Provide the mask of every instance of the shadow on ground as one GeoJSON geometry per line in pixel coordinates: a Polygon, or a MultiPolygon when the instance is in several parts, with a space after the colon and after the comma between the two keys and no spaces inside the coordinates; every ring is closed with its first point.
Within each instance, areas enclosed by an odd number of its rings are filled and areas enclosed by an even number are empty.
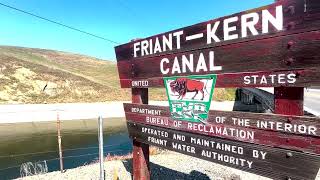
{"type": "MultiPolygon", "coordinates": [[[[184,173],[170,169],[160,165],[150,162],[151,179],[158,180],[169,180],[176,179],[191,180],[195,179],[200,180],[210,180],[210,178],[205,174],[201,172],[193,170],[190,174],[184,173]]],[[[123,162],[125,169],[126,167],[127,172],[132,172],[132,159],[124,161],[123,162]]]]}

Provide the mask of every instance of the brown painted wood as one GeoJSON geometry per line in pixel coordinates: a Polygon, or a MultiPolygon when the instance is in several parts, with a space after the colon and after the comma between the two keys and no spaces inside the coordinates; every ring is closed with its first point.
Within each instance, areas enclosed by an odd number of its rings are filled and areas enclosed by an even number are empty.
{"type": "Polygon", "coordinates": [[[304,112],[303,107],[304,91],[304,87],[278,87],[274,89],[274,95],[275,93],[274,100],[275,108],[274,112],[277,114],[296,115],[303,116],[304,112]]]}
{"type": "MultiPolygon", "coordinates": [[[[157,87],[163,87],[162,76],[179,76],[199,74],[218,74],[217,87],[276,87],[285,86],[296,87],[316,85],[320,85],[319,79],[320,69],[318,61],[320,57],[320,31],[320,1],[316,0],[282,0],[270,5],[219,18],[147,38],[138,40],[116,47],[115,49],[117,57],[119,75],[122,89],[130,87],[136,88],[157,87]],[[223,20],[232,17],[239,17],[239,22],[232,24],[238,28],[232,33],[240,34],[241,25],[240,21],[241,15],[256,12],[259,14],[259,22],[254,26],[260,34],[254,36],[249,33],[249,37],[206,44],[207,24],[213,24],[219,20],[222,26],[223,20]],[[193,54],[194,58],[194,67],[196,66],[197,58],[202,52],[208,64],[208,52],[214,51],[215,57],[215,65],[222,66],[222,70],[217,71],[197,72],[192,72],[188,70],[184,73],[170,73],[163,75],[160,70],[160,61],[164,58],[168,58],[171,63],[165,64],[165,68],[172,67],[174,58],[177,56],[181,67],[181,56],[186,55],[193,54]],[[183,31],[180,50],[174,47],[172,51],[168,51],[145,56],[133,57],[133,51],[134,43],[148,40],[154,40],[160,38],[161,43],[161,37],[177,31],[183,31]],[[262,23],[261,10],[269,10],[271,14],[275,15],[275,7],[280,5],[283,7],[283,30],[279,31],[274,29],[269,23],[269,33],[261,34],[262,23]],[[270,76],[267,83],[252,83],[248,84],[244,83],[244,77],[250,75],[258,75],[257,80],[259,81],[262,75],[269,76],[283,73],[290,74],[292,70],[298,79],[293,84],[289,83],[277,82],[281,77],[276,76],[275,82],[270,82],[270,76]],[[187,36],[196,34],[203,33],[203,37],[198,39],[190,40],[186,40],[187,36]],[[133,82],[136,86],[132,86],[132,80],[137,81],[149,82],[142,84],[133,82]]],[[[218,28],[216,35],[221,39],[223,32],[222,28],[218,28]]]]}
{"type": "MultiPolygon", "coordinates": [[[[281,71],[270,72],[266,71],[255,72],[253,73],[234,73],[218,74],[217,77],[216,86],[217,88],[244,87],[294,87],[294,86],[301,87],[320,86],[320,71],[316,69],[310,69],[306,70],[281,71]],[[292,84],[293,83],[284,82],[280,77],[286,77],[290,74],[295,74],[296,82],[292,84]],[[244,82],[244,78],[249,76],[251,81],[254,82],[254,76],[256,79],[256,83],[246,84],[244,82]],[[266,79],[268,83],[264,83],[262,80],[263,75],[266,79]]],[[[124,79],[120,79],[121,87],[124,88],[137,88],[160,87],[164,87],[164,82],[162,77],[156,77],[154,78],[142,78],[124,79]]]]}
{"type": "MultiPolygon", "coordinates": [[[[182,30],[183,30],[184,34],[181,40],[181,48],[179,49],[173,46],[173,50],[153,55],[149,57],[165,54],[170,54],[187,51],[195,49],[202,48],[212,47],[247,41],[254,39],[262,39],[270,37],[282,36],[302,32],[306,32],[311,30],[315,30],[319,29],[320,20],[319,16],[320,10],[319,6],[320,2],[317,0],[309,0],[305,1],[301,0],[282,0],[277,2],[270,5],[261,7],[222,17],[197,24],[183,28],[160,34],[146,38],[136,40],[129,43],[118,46],[115,49],[118,62],[119,61],[127,61],[133,58],[133,44],[144,40],[148,40],[152,39],[153,43],[157,37],[161,37],[164,35],[182,30]],[[207,45],[206,38],[207,24],[213,24],[218,21],[220,21],[220,26],[222,26],[223,20],[232,17],[237,17],[241,20],[241,15],[251,13],[256,11],[259,15],[259,22],[255,26],[260,35],[254,36],[251,35],[250,31],[248,31],[248,38],[240,38],[235,40],[223,41],[223,32],[221,28],[218,28],[217,35],[222,42],[207,45]],[[271,14],[275,15],[275,6],[283,5],[283,26],[284,28],[281,32],[270,26],[269,27],[269,34],[261,34],[262,23],[261,22],[261,14],[262,10],[269,10],[271,14]],[[194,35],[192,34],[204,33],[203,38],[197,39],[190,41],[186,41],[185,36],[194,35]]],[[[237,30],[233,33],[240,35],[241,24],[239,20],[238,22],[231,24],[236,26],[237,30]]]]}
{"type": "Polygon", "coordinates": [[[128,122],[127,124],[130,137],[137,141],[146,143],[195,157],[238,169],[249,172],[276,179],[314,179],[318,171],[320,164],[320,157],[314,155],[276,148],[272,148],[265,146],[256,145],[226,140],[215,137],[210,137],[201,135],[162,128],[154,126],[150,126],[133,122],[128,122]],[[243,151],[226,151],[218,147],[218,144],[222,145],[233,146],[235,150],[243,149],[243,151]],[[210,142],[206,145],[195,143],[194,139],[206,140],[210,142]],[[208,157],[202,155],[203,150],[206,152],[212,152],[216,153],[216,156],[208,157]],[[265,158],[260,158],[263,156],[253,157],[254,152],[261,152],[266,153],[265,158]],[[230,157],[234,158],[243,159],[243,167],[240,163],[236,164],[235,161],[231,161],[230,157]],[[186,149],[176,148],[172,145],[177,143],[186,146],[186,149]],[[180,139],[174,138],[174,134],[179,135],[185,137],[180,139]],[[251,167],[248,162],[252,162],[251,167]],[[157,134],[151,133],[156,131],[157,134]],[[214,142],[212,147],[212,142],[214,142]]]}
{"type": "MultiPolygon", "coordinates": [[[[280,37],[271,38],[245,42],[216,47],[215,48],[197,49],[193,51],[179,53],[163,56],[159,56],[148,58],[138,58],[133,61],[118,61],[118,63],[120,78],[132,77],[131,71],[128,69],[123,70],[123,64],[128,64],[133,65],[131,69],[135,78],[158,77],[163,76],[160,71],[160,61],[165,57],[171,60],[167,67],[172,67],[174,57],[179,57],[180,60],[182,55],[187,55],[191,53],[194,55],[194,67],[196,67],[196,60],[202,52],[207,61],[209,52],[210,51],[214,51],[215,57],[215,65],[222,66],[222,71],[215,71],[216,74],[228,73],[249,72],[263,71],[286,70],[311,68],[315,68],[319,65],[318,60],[320,56],[317,51],[320,47],[320,31],[313,31],[309,32],[280,37]],[[288,49],[288,43],[293,41],[294,45],[288,49]],[[292,61],[289,61],[290,57],[292,61]]],[[[200,71],[199,73],[193,73],[189,72],[178,74],[173,74],[169,73],[164,76],[199,74],[209,74],[214,72],[204,72],[200,71]]]]}
{"type": "MultiPolygon", "coordinates": [[[[210,110],[209,115],[208,124],[216,124],[215,118],[223,116],[226,118],[223,124],[230,125],[234,125],[232,118],[236,118],[249,119],[250,121],[250,125],[248,128],[258,129],[257,126],[257,120],[263,121],[288,123],[300,125],[303,124],[307,126],[314,126],[317,128],[316,135],[309,135],[312,136],[320,136],[320,118],[316,117],[304,116],[290,115],[274,114],[258,113],[254,113],[235,111],[226,111],[210,110]]],[[[168,106],[145,105],[139,104],[124,103],[124,109],[125,113],[129,113],[146,115],[145,113],[137,112],[132,112],[132,108],[146,109],[153,110],[161,110],[161,117],[170,117],[170,111],[168,106]]],[[[266,129],[269,131],[277,131],[272,129],[266,129]]],[[[298,133],[293,133],[287,132],[288,134],[300,134],[298,133]]],[[[287,131],[283,131],[281,132],[285,132],[287,131]]]]}
{"type": "MultiPolygon", "coordinates": [[[[150,178],[149,154],[149,145],[144,143],[133,140],[133,175],[134,179],[149,180],[150,178]]],[[[135,103],[144,104],[148,104],[148,89],[132,89],[132,102],[135,103]]]]}
{"type": "MultiPolygon", "coordinates": [[[[153,57],[148,58],[144,57],[129,61],[118,61],[118,67],[120,80],[128,80],[134,78],[141,79],[150,78],[160,78],[164,76],[178,76],[188,75],[238,73],[256,72],[265,71],[270,72],[296,70],[314,70],[318,74],[320,69],[318,61],[320,58],[320,52],[317,50],[320,49],[320,31],[313,31],[311,32],[302,33],[280,37],[263,39],[214,47],[215,48],[197,49],[192,51],[153,57]],[[193,54],[194,58],[194,67],[197,67],[197,59],[202,52],[208,65],[209,63],[208,55],[210,51],[214,51],[215,57],[215,65],[222,66],[222,71],[191,72],[187,69],[186,73],[176,73],[172,74],[170,70],[169,74],[163,75],[160,70],[160,62],[164,57],[169,59],[170,63],[166,64],[164,68],[172,68],[175,56],[181,59],[182,55],[186,55],[193,54]],[[294,42],[292,46],[288,48],[288,43],[293,42],[294,42]]],[[[280,86],[276,83],[270,84],[268,86],[280,86]]],[[[234,83],[234,86],[239,84],[234,83]]],[[[180,65],[181,67],[181,61],[179,61],[180,65]]]]}
{"type": "Polygon", "coordinates": [[[126,119],[134,122],[174,129],[184,131],[229,139],[239,141],[284,148],[307,152],[320,154],[320,130],[319,118],[295,116],[251,113],[227,111],[209,111],[209,118],[206,125],[205,124],[206,132],[202,123],[192,123],[192,128],[189,127],[188,121],[178,121],[171,118],[169,108],[162,106],[141,105],[131,104],[124,104],[124,109],[126,113],[126,119]],[[283,129],[276,130],[275,128],[271,129],[269,125],[267,129],[257,127],[258,121],[271,122],[276,123],[276,122],[294,125],[302,125],[315,127],[315,134],[311,133],[310,134],[295,132],[288,132],[283,129]],[[232,135],[231,131],[236,132],[230,129],[237,129],[239,133],[241,131],[254,133],[254,137],[245,136],[241,137],[235,133],[232,135]],[[235,125],[232,118],[243,119],[241,120],[249,119],[250,124],[247,126],[243,126],[244,124],[239,125],[238,120],[235,125]],[[150,114],[136,112],[137,108],[141,109],[141,112],[146,109],[153,111],[160,110],[160,114],[156,114],[148,113],[150,114]],[[211,126],[215,130],[216,127],[220,129],[226,128],[228,135],[222,133],[210,132],[211,126]],[[221,124],[216,122],[217,118],[222,119],[219,117],[225,117],[225,121],[221,124]],[[177,127],[173,125],[176,122],[180,122],[181,126],[177,127]],[[146,120],[147,118],[151,119],[153,118],[159,120],[157,121],[146,120]],[[194,129],[196,128],[194,127],[201,128],[201,130],[194,129]],[[135,112],[131,112],[133,108],[135,112]]]}

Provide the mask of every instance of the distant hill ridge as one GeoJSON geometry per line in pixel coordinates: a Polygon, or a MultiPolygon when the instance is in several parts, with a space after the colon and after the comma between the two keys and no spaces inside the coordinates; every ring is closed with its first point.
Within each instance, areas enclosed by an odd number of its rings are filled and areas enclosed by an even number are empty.
{"type": "MultiPolygon", "coordinates": [[[[60,103],[83,102],[99,102],[119,100],[130,100],[130,89],[121,89],[119,83],[119,79],[116,66],[116,62],[94,58],[88,56],[58,51],[42,49],[5,46],[0,46],[0,103],[6,104],[11,103],[60,103]]],[[[157,100],[166,100],[164,88],[160,89],[150,89],[150,99],[157,100]]],[[[224,91],[218,91],[218,99],[232,99],[233,95],[224,91]]]]}
{"type": "Polygon", "coordinates": [[[125,90],[121,90],[119,84],[117,71],[115,62],[95,58],[87,56],[57,51],[41,49],[2,46],[0,46],[0,103],[48,103],[71,102],[100,102],[114,100],[130,100],[125,90]]]}

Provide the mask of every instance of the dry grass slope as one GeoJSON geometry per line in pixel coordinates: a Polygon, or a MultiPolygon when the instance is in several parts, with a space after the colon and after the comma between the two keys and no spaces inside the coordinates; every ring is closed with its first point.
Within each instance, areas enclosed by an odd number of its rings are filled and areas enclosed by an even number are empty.
{"type": "MultiPolygon", "coordinates": [[[[130,100],[130,91],[127,89],[121,89],[119,83],[116,63],[112,61],[103,60],[78,54],[74,54],[58,51],[18,47],[0,46],[0,103],[60,103],[83,102],[99,102],[119,100],[130,100]]],[[[216,100],[232,100],[234,97],[234,89],[229,90],[218,89],[215,96],[216,100]]],[[[150,92],[150,99],[155,100],[166,100],[165,89],[152,89],[150,92]]]]}

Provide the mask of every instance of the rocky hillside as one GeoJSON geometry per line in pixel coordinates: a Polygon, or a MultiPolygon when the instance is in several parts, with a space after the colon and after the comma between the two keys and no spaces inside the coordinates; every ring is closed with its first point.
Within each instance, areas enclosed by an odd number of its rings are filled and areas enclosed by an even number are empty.
{"type": "MultiPolygon", "coordinates": [[[[115,100],[130,100],[130,94],[129,90],[121,89],[119,85],[118,74],[115,62],[97,59],[92,57],[58,51],[39,49],[15,47],[0,46],[0,103],[63,103],[72,102],[101,102],[115,100]]],[[[150,99],[157,100],[166,99],[164,89],[152,89],[150,93],[150,99]]],[[[228,91],[218,90],[218,99],[232,99],[234,90],[228,91]]]]}

